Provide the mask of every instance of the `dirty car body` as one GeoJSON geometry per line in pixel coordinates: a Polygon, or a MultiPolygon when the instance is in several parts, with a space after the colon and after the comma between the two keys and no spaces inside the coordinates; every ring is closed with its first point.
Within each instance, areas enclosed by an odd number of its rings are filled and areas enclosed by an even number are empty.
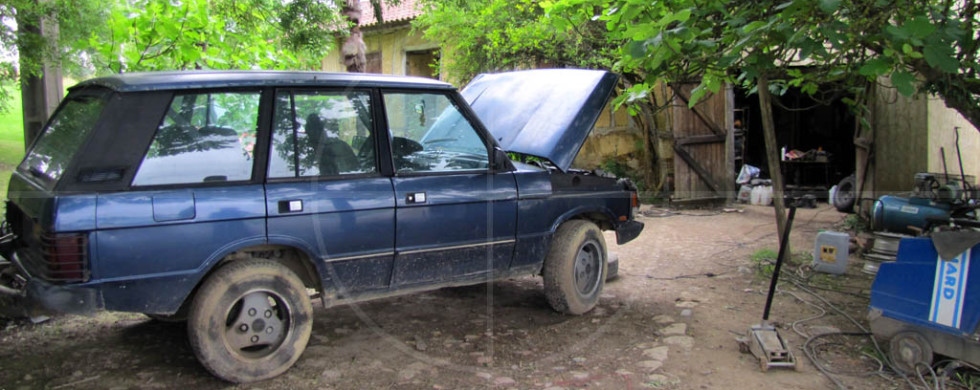
{"type": "Polygon", "coordinates": [[[614,88],[617,77],[604,71],[545,70],[481,76],[462,95],[447,83],[417,78],[299,72],[194,72],[129,74],[89,80],[73,87],[12,176],[8,196],[0,293],[30,303],[36,311],[85,314],[100,310],[146,313],[155,318],[186,319],[197,357],[214,375],[238,383],[278,376],[299,357],[308,337],[308,291],[315,290],[327,305],[529,274],[544,274],[548,298],[558,310],[574,314],[589,310],[602,287],[607,257],[599,230],[615,230],[619,244],[635,239],[643,225],[633,219],[637,204],[635,187],[626,180],[603,177],[569,167],[614,88]],[[534,160],[534,165],[509,160],[507,152],[534,160]],[[225,319],[228,328],[210,329],[216,318],[225,319]],[[521,95],[523,102],[502,98],[521,95]]]}

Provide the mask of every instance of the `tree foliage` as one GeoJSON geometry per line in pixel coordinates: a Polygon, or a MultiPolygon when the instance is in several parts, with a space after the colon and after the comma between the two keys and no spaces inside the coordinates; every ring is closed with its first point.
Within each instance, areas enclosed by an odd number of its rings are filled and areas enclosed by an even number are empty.
{"type": "MultiPolygon", "coordinates": [[[[0,4],[0,54],[0,85],[9,86],[18,80],[21,75],[37,75],[41,71],[43,61],[51,61],[62,64],[65,72],[72,75],[84,73],[85,64],[82,49],[70,43],[79,41],[82,37],[87,37],[92,27],[102,23],[107,13],[100,0],[50,0],[46,1],[26,0],[8,0],[0,4]],[[55,22],[59,25],[56,42],[50,42],[38,33],[36,25],[30,25],[29,21],[38,21],[43,19],[55,22]],[[15,28],[18,23],[28,24],[27,28],[15,28]],[[27,56],[17,56],[17,52],[28,52],[27,56]]],[[[0,88],[0,112],[7,109],[9,88],[0,88]]]]}
{"type": "Polygon", "coordinates": [[[114,72],[152,70],[207,69],[258,69],[309,68],[315,65],[331,47],[333,33],[337,26],[344,26],[335,5],[314,0],[299,0],[291,2],[272,0],[186,0],[176,3],[166,0],[138,0],[131,3],[122,0],[113,7],[104,30],[93,31],[86,42],[93,51],[93,61],[97,69],[114,72]]]}
{"type": "Polygon", "coordinates": [[[565,14],[583,9],[593,10],[593,17],[605,23],[611,38],[625,41],[618,55],[617,67],[623,71],[644,73],[648,80],[632,89],[633,96],[640,96],[657,81],[701,81],[692,100],[692,104],[709,91],[717,91],[725,81],[752,87],[761,75],[772,79],[772,90],[778,94],[788,86],[801,87],[804,93],[816,94],[818,83],[839,81],[858,88],[850,92],[861,93],[862,80],[871,82],[886,79],[907,97],[920,92],[936,93],[980,129],[980,82],[977,78],[978,35],[976,26],[980,21],[980,12],[975,1],[867,0],[803,0],[755,1],[677,0],[642,2],[631,0],[559,0],[544,3],[551,14],[565,14]]]}
{"type": "Polygon", "coordinates": [[[612,53],[615,45],[607,40],[602,25],[596,23],[570,24],[567,15],[547,15],[536,0],[423,0],[421,4],[425,12],[415,20],[414,25],[428,39],[439,43],[443,51],[442,58],[448,59],[441,64],[455,82],[465,82],[477,74],[485,72],[545,66],[559,67],[612,68],[613,62],[612,53]]]}
{"type": "MultiPolygon", "coordinates": [[[[79,77],[127,71],[201,69],[314,69],[333,45],[335,35],[346,33],[347,23],[339,14],[340,9],[333,0],[97,0],[11,0],[0,5],[0,16],[6,23],[0,23],[0,52],[7,53],[0,58],[0,83],[10,84],[22,76],[37,75],[44,62],[58,64],[68,76],[79,77]],[[58,22],[58,39],[50,40],[26,27],[39,20],[58,22]]],[[[0,89],[0,110],[8,94],[10,89],[0,89]]]]}

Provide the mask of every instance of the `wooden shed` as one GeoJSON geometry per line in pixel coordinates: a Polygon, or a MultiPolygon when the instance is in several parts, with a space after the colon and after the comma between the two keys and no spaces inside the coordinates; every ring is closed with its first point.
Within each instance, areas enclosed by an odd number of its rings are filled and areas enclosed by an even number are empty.
{"type": "Polygon", "coordinates": [[[934,96],[905,97],[889,86],[883,78],[874,92],[869,119],[870,129],[862,129],[857,138],[857,156],[856,167],[858,188],[863,188],[861,199],[862,211],[869,210],[874,200],[883,195],[908,193],[913,190],[915,173],[928,172],[942,174],[946,170],[952,176],[958,176],[960,171],[959,159],[956,150],[956,129],[959,129],[960,156],[965,174],[977,177],[980,173],[980,133],[956,111],[945,106],[943,100],[934,96]]]}

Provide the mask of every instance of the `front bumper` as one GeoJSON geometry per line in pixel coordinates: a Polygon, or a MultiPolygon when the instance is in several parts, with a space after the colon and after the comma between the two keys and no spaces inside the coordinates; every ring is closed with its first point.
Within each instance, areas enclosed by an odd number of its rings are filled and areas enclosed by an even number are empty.
{"type": "Polygon", "coordinates": [[[616,229],[617,244],[622,245],[636,238],[642,231],[644,227],[644,223],[633,220],[630,220],[619,225],[616,229]]]}
{"type": "Polygon", "coordinates": [[[20,262],[16,252],[13,237],[8,234],[0,239],[0,299],[0,314],[13,317],[35,317],[43,315],[63,313],[72,314],[90,315],[105,307],[99,290],[94,288],[76,285],[55,285],[30,275],[20,262]]]}

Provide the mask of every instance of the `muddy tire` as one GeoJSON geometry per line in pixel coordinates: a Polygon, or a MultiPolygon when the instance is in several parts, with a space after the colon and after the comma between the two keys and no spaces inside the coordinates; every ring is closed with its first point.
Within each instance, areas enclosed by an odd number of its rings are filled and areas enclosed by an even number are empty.
{"type": "Polygon", "coordinates": [[[570,220],[558,227],[545,260],[543,273],[545,295],[552,308],[558,312],[575,315],[581,315],[593,309],[597,303],[605,282],[607,272],[606,247],[603,235],[594,223],[583,220],[570,220]]]}
{"type": "Polygon", "coordinates": [[[304,285],[296,274],[281,264],[263,260],[244,260],[234,262],[219,269],[206,280],[194,298],[188,319],[188,334],[193,351],[202,365],[214,375],[229,382],[240,383],[256,381],[275,377],[290,368],[305,350],[312,329],[312,307],[304,285]]]}

